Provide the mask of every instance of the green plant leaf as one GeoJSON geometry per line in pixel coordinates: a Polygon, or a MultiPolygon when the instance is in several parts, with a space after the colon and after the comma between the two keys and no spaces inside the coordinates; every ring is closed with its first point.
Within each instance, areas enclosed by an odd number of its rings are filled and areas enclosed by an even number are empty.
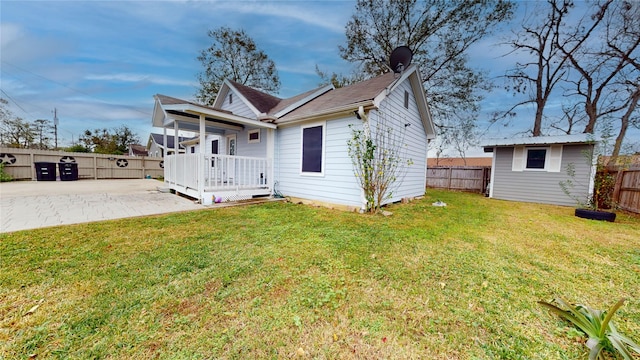
{"type": "Polygon", "coordinates": [[[619,339],[618,337],[614,336],[610,333],[607,337],[613,346],[622,356],[625,360],[633,360],[631,352],[628,349],[624,342],[619,339]]]}
{"type": "Polygon", "coordinates": [[[592,338],[590,338],[587,342],[587,347],[590,348],[589,356],[589,360],[595,360],[600,358],[600,354],[602,350],[604,347],[602,343],[596,339],[592,338]]]}
{"type": "Polygon", "coordinates": [[[608,312],[602,323],[602,326],[600,332],[600,337],[604,337],[606,332],[608,328],[609,323],[611,319],[617,310],[622,306],[626,299],[625,298],[621,298],[618,302],[611,307],[608,312]]]}

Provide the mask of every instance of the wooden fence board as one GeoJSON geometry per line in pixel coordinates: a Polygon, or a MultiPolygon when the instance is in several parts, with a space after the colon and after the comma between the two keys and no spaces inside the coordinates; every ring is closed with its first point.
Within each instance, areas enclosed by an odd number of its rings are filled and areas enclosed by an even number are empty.
{"type": "Polygon", "coordinates": [[[621,170],[617,176],[621,178],[620,186],[614,190],[615,195],[614,200],[618,205],[622,209],[636,213],[640,213],[640,170],[621,170]]]}
{"type": "Polygon", "coordinates": [[[432,167],[427,169],[427,187],[436,188],[442,188],[452,190],[468,191],[473,192],[478,192],[482,193],[486,191],[490,177],[490,167],[432,167]]]}
{"type": "Polygon", "coordinates": [[[75,153],[56,151],[26,149],[0,148],[0,160],[5,163],[4,170],[15,180],[36,180],[35,162],[47,162],[56,163],[56,169],[58,163],[71,161],[76,163],[78,167],[78,179],[128,179],[149,177],[156,178],[164,176],[163,159],[154,157],[139,157],[120,155],[85,153],[75,153]]]}

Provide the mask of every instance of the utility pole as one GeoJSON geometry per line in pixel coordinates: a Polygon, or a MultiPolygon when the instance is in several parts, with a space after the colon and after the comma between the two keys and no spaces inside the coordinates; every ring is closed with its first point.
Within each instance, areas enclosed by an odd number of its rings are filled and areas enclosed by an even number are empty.
{"type": "Polygon", "coordinates": [[[55,146],[55,150],[59,149],[58,148],[57,130],[58,122],[57,112],[57,108],[54,108],[54,130],[55,146]]]}

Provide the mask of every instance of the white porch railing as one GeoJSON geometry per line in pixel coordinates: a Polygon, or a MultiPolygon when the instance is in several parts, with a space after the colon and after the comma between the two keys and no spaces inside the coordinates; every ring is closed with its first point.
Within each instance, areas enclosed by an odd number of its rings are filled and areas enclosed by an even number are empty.
{"type": "Polygon", "coordinates": [[[186,189],[199,190],[206,192],[222,190],[266,189],[270,187],[268,180],[271,164],[270,159],[239,156],[204,154],[179,154],[166,156],[164,161],[165,173],[165,181],[177,189],[182,188],[186,189]],[[199,177],[199,165],[203,171],[199,177]],[[198,184],[203,184],[202,189],[198,184]]]}

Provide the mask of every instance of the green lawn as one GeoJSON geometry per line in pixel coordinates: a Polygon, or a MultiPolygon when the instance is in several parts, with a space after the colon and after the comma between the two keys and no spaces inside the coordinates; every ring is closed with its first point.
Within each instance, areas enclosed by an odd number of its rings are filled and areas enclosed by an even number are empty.
{"type": "Polygon", "coordinates": [[[491,200],[478,195],[430,190],[424,200],[390,207],[393,217],[364,215],[288,203],[273,203],[42,229],[0,235],[0,358],[85,358],[238,359],[263,358],[368,359],[586,359],[587,350],[577,332],[535,302],[560,296],[604,310],[623,296],[629,299],[613,319],[621,332],[640,342],[640,218],[619,214],[615,224],[575,218],[571,208],[491,200]],[[444,208],[430,206],[437,199],[449,204],[444,208]]]}

